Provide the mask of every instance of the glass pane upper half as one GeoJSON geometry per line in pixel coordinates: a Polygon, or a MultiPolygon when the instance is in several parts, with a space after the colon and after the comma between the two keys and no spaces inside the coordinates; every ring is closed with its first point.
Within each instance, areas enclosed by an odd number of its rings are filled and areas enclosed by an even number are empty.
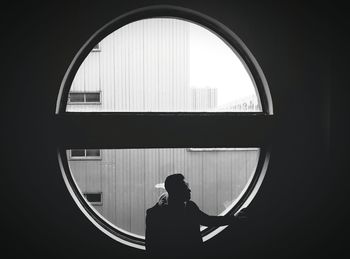
{"type": "Polygon", "coordinates": [[[91,51],[79,68],[71,85],[66,111],[71,112],[262,112],[259,96],[250,73],[240,58],[231,47],[215,34],[203,27],[188,21],[172,18],[153,18],[141,20],[128,24],[105,37],[98,45],[100,51],[91,51]]]}
{"type": "MultiPolygon", "coordinates": [[[[243,194],[250,183],[257,167],[260,152],[260,148],[165,148],[163,149],[102,149],[97,151],[101,159],[90,159],[87,155],[85,159],[76,160],[73,155],[77,150],[67,150],[68,164],[75,183],[82,195],[93,210],[115,227],[124,232],[141,237],[145,235],[145,222],[146,210],[152,207],[157,203],[166,206],[166,200],[164,182],[168,175],[176,173],[182,173],[191,191],[191,200],[196,203],[201,210],[210,215],[223,215],[230,211],[243,194]]],[[[86,148],[84,154],[88,154],[92,151],[86,148]]],[[[92,152],[96,155],[96,149],[92,152]]]]}

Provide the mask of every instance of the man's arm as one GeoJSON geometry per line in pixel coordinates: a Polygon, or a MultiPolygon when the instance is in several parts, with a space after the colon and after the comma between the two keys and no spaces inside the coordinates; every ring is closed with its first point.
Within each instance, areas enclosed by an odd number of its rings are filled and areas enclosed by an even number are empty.
{"type": "Polygon", "coordinates": [[[197,213],[199,220],[200,225],[207,226],[215,226],[213,227],[228,225],[233,224],[239,221],[239,218],[244,218],[243,213],[244,209],[236,216],[231,216],[227,215],[223,216],[212,216],[208,215],[199,209],[197,205],[194,202],[193,205],[194,207],[197,211],[197,213]]]}
{"type": "Polygon", "coordinates": [[[212,216],[208,215],[200,210],[199,209],[198,215],[199,213],[199,221],[201,225],[206,226],[214,226],[214,227],[218,226],[222,226],[231,224],[237,221],[237,219],[233,216],[227,216],[229,215],[223,216],[212,216]]]}

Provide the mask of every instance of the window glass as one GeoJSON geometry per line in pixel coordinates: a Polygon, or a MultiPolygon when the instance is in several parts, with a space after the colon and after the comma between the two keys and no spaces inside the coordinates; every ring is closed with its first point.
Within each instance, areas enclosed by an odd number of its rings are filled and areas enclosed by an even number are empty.
{"type": "Polygon", "coordinates": [[[98,149],[72,149],[71,152],[71,158],[74,159],[74,158],[81,159],[89,159],[100,158],[101,154],[100,150],[98,149]]]}
{"type": "Polygon", "coordinates": [[[87,93],[85,94],[86,102],[100,102],[100,94],[98,93],[87,93]]]}
{"type": "Polygon", "coordinates": [[[69,96],[69,101],[72,102],[84,102],[84,94],[82,93],[70,93],[69,96]]]}
{"type": "Polygon", "coordinates": [[[93,51],[100,50],[99,44],[96,44],[93,49],[93,51]]]}
{"type": "Polygon", "coordinates": [[[85,198],[89,201],[87,202],[93,203],[91,204],[98,203],[102,203],[102,194],[100,193],[84,193],[85,198]]]}
{"type": "Polygon", "coordinates": [[[85,150],[83,149],[75,149],[71,150],[71,156],[74,157],[84,157],[85,155],[85,150]]]}
{"type": "MultiPolygon", "coordinates": [[[[86,93],[86,102],[101,102],[101,106],[85,106],[73,107],[67,104],[67,111],[76,112],[106,111],[113,112],[234,112],[261,112],[262,110],[255,83],[238,54],[214,33],[203,27],[188,21],[171,18],[155,18],[141,20],[131,23],[115,31],[99,42],[99,46],[103,47],[103,52],[91,52],[80,66],[71,86],[70,92],[103,92],[102,101],[98,94],[86,93]]],[[[81,96],[75,95],[71,101],[81,100],[81,96]]]]}
{"type": "MultiPolygon", "coordinates": [[[[69,167],[79,190],[83,193],[104,193],[103,205],[95,207],[99,214],[116,227],[135,235],[144,236],[145,226],[145,211],[156,203],[160,195],[164,192],[164,179],[170,174],[179,172],[184,174],[191,190],[191,199],[205,212],[211,215],[223,215],[231,209],[250,181],[255,171],[260,151],[258,148],[220,149],[213,148],[209,149],[198,149],[195,153],[186,148],[164,149],[102,149],[103,156],[101,160],[86,161],[78,160],[69,160],[69,167]]],[[[91,202],[97,200],[97,195],[86,198],[91,202]]]]}
{"type": "Polygon", "coordinates": [[[99,157],[100,155],[100,150],[98,149],[87,149],[86,152],[86,156],[99,157]]]}

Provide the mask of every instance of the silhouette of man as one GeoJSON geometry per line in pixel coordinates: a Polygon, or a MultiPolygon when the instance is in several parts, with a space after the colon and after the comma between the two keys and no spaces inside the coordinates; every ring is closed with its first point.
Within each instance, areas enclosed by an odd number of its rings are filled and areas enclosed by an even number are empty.
{"type": "Polygon", "coordinates": [[[210,216],[201,211],[195,203],[191,200],[191,192],[185,179],[182,174],[174,174],[167,177],[165,181],[165,188],[167,193],[162,194],[157,204],[147,210],[146,219],[146,253],[154,258],[165,258],[169,257],[173,258],[196,257],[201,250],[203,242],[200,231],[200,225],[209,226],[218,226],[227,225],[236,221],[235,217],[227,216],[210,216]]]}

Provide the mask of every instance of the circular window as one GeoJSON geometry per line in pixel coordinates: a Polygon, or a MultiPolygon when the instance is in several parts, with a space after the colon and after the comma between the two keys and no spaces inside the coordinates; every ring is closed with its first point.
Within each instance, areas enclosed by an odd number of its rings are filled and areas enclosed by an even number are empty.
{"type": "MultiPolygon", "coordinates": [[[[183,173],[188,181],[192,190],[192,199],[206,214],[217,215],[234,214],[249,204],[260,186],[266,170],[269,156],[268,146],[265,141],[272,110],[272,104],[267,84],[262,72],[254,58],[237,36],[219,22],[196,12],[181,8],[160,6],[140,9],[119,17],[102,28],[85,44],[76,56],[66,74],[61,87],[56,110],[62,134],[58,157],[66,184],[75,201],[88,218],[105,233],[120,242],[144,250],[145,212],[156,203],[158,198],[164,191],[163,183],[167,175],[178,172],[183,173]]],[[[207,240],[221,231],[225,227],[211,228],[201,227],[203,241],[207,240]]]]}

